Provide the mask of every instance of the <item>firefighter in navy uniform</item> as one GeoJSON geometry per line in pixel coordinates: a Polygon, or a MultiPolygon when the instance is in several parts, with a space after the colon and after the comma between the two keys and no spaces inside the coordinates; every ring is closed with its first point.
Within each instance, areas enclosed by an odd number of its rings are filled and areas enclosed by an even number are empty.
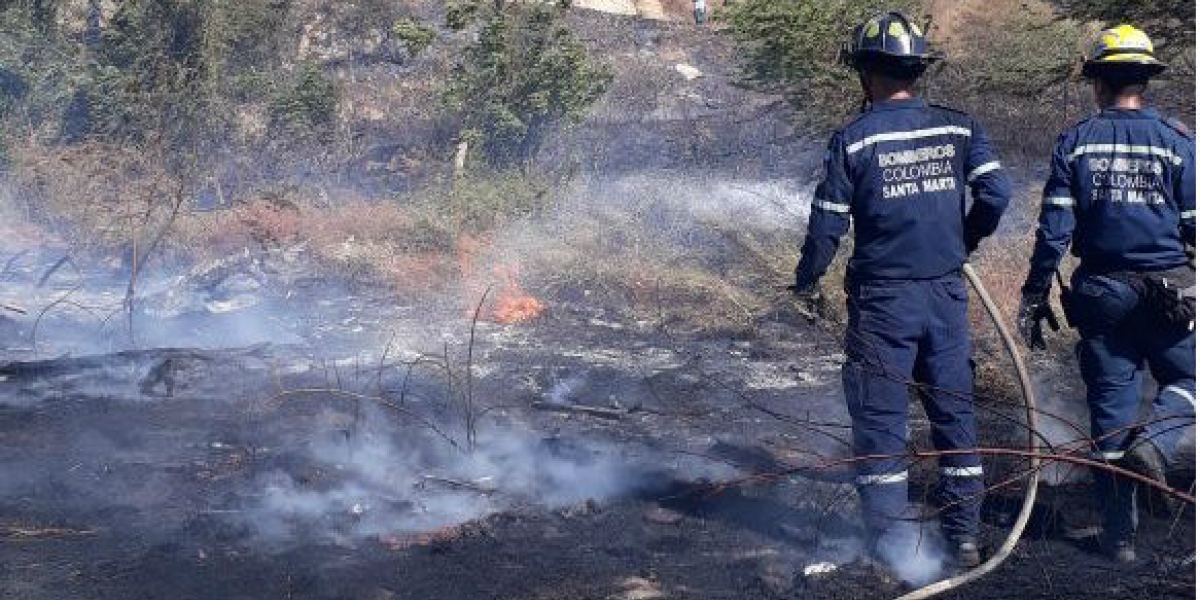
{"type": "MultiPolygon", "coordinates": [[[[1188,266],[1187,248],[1195,244],[1195,142],[1185,128],[1145,106],[1143,94],[1149,79],[1165,70],[1145,32],[1123,25],[1104,31],[1084,64],[1083,75],[1090,80],[1100,112],[1062,134],[1054,151],[1051,174],[1045,187],[1036,242],[1023,292],[1018,325],[1031,348],[1045,348],[1040,324],[1050,313],[1047,297],[1059,262],[1069,246],[1080,262],[1064,300],[1070,322],[1079,330],[1078,359],[1086,388],[1095,450],[1099,457],[1165,482],[1166,463],[1177,456],[1176,447],[1185,427],[1194,423],[1195,361],[1194,312],[1194,269],[1188,266]],[[1140,415],[1141,367],[1146,362],[1160,389],[1147,418],[1140,415]]],[[[1096,473],[1096,489],[1103,513],[1102,548],[1119,563],[1137,560],[1132,541],[1137,522],[1134,482],[1096,473]]]]}
{"type": "MultiPolygon", "coordinates": [[[[824,181],[817,187],[793,290],[804,311],[819,303],[818,280],[826,271],[853,218],[855,228],[854,249],[845,280],[849,318],[842,382],[852,422],[854,454],[896,456],[858,461],[856,483],[869,540],[877,556],[905,539],[904,520],[908,518],[907,417],[910,383],[917,382],[932,431],[932,441],[938,450],[973,449],[978,443],[972,400],[973,379],[966,290],[960,268],[981,240],[994,231],[1008,203],[1011,186],[979,123],[962,112],[927,104],[912,92],[915,82],[933,59],[920,28],[903,13],[890,12],[871,19],[856,29],[845,55],[858,75],[869,104],[857,118],[833,134],[826,157],[824,181]]],[[[981,560],[977,539],[984,468],[977,453],[941,456],[938,499],[942,505],[942,530],[963,567],[975,566],[981,560]]]]}

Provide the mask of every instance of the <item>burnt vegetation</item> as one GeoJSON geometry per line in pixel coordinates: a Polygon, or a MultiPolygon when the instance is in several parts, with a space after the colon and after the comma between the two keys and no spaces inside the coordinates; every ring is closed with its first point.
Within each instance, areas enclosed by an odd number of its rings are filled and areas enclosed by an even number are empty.
{"type": "MultiPolygon", "coordinates": [[[[796,317],[786,294],[827,132],[859,107],[857,83],[837,62],[838,47],[854,23],[883,5],[873,0],[709,2],[714,24],[696,28],[687,2],[203,0],[11,0],[0,3],[0,215],[0,332],[0,595],[27,600],[94,597],[261,598],[881,598],[945,574],[935,544],[898,577],[860,561],[847,417],[839,388],[841,276],[826,276],[828,310],[816,324],[796,317]]],[[[924,83],[931,99],[971,111],[986,125],[1020,188],[1001,235],[973,257],[1002,309],[1015,314],[1045,160],[1057,131],[1090,111],[1087,91],[1073,74],[1085,34],[1117,19],[1139,22],[1158,39],[1172,70],[1151,92],[1168,113],[1194,121],[1194,21],[1187,2],[969,2],[890,3],[929,15],[931,36],[948,58],[924,83]]],[[[1120,572],[1096,554],[1085,527],[1093,518],[1084,459],[1090,441],[1067,334],[1033,365],[1045,402],[1037,435],[1055,461],[1030,474],[1016,380],[988,321],[973,302],[979,408],[987,454],[986,541],[1006,535],[1028,476],[1050,484],[1014,557],[991,578],[953,592],[959,598],[1194,596],[1194,509],[1153,505],[1140,544],[1148,562],[1120,572]]],[[[913,421],[911,498],[928,505],[936,476],[926,423],[913,421]]],[[[1173,483],[1187,490],[1193,475],[1180,471],[1173,483]]]]}

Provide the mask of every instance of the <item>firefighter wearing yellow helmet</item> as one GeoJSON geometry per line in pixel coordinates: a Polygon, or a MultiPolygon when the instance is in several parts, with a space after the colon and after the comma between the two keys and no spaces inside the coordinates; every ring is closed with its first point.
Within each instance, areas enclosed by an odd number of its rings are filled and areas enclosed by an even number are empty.
{"type": "Polygon", "coordinates": [[[1130,25],[1124,24],[1103,31],[1089,53],[1083,67],[1083,76],[1091,78],[1120,77],[1127,79],[1146,78],[1158,75],[1166,69],[1166,65],[1157,59],[1154,54],[1154,46],[1150,38],[1141,30],[1130,25]]]}
{"type": "MultiPolygon", "coordinates": [[[[1096,456],[1164,483],[1167,468],[1179,457],[1179,442],[1186,428],[1195,423],[1195,271],[1189,266],[1188,247],[1195,244],[1195,140],[1184,126],[1150,109],[1143,95],[1150,78],[1165,71],[1147,34],[1131,25],[1120,25],[1103,31],[1085,59],[1082,72],[1091,82],[1099,112],[1060,135],[1043,197],[1039,227],[1019,313],[1019,328],[1031,348],[1044,348],[1040,324],[1050,316],[1047,297],[1057,267],[1068,246],[1080,261],[1064,299],[1070,323],[1080,331],[1077,354],[1085,383],[1096,456]],[[1160,387],[1146,417],[1142,417],[1141,394],[1144,363],[1160,387]]],[[[1118,562],[1136,561],[1134,534],[1137,528],[1136,489],[1132,480],[1096,473],[1096,492],[1103,510],[1103,548],[1118,562]]]]}

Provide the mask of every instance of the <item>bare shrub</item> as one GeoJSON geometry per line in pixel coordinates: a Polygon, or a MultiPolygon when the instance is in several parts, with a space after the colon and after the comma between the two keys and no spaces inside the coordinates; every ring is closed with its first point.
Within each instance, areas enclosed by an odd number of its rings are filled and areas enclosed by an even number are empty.
{"type": "Polygon", "coordinates": [[[75,233],[71,238],[75,251],[108,253],[150,243],[170,223],[174,200],[178,198],[182,184],[180,178],[162,158],[154,143],[139,145],[92,142],[67,146],[24,145],[12,155],[11,179],[28,202],[27,213],[34,221],[50,228],[75,233]]]}

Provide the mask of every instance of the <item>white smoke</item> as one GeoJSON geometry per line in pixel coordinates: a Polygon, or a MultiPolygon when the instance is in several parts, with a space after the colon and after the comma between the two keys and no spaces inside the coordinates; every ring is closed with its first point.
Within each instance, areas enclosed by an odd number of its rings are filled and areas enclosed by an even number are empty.
{"type": "Polygon", "coordinates": [[[575,374],[570,376],[556,381],[546,395],[546,400],[551,403],[560,405],[570,403],[571,398],[582,386],[585,382],[585,378],[580,374],[575,374]]]}
{"type": "Polygon", "coordinates": [[[538,436],[529,430],[489,428],[482,431],[473,451],[459,450],[428,432],[406,431],[402,439],[377,429],[350,436],[340,434],[311,443],[303,449],[304,473],[275,470],[260,478],[261,496],[237,516],[266,540],[285,541],[305,536],[337,540],[401,535],[432,531],[517,506],[536,506],[555,509],[592,500],[602,502],[629,492],[642,482],[642,472],[621,455],[620,449],[594,440],[563,440],[538,436]]]}
{"type": "Polygon", "coordinates": [[[876,549],[881,559],[885,561],[897,577],[909,585],[920,586],[933,582],[942,576],[947,557],[943,538],[936,530],[936,524],[920,524],[907,521],[895,523],[895,530],[890,532],[886,543],[881,545],[876,549]]]}
{"type": "MultiPolygon", "coordinates": [[[[1087,404],[1079,390],[1073,389],[1060,380],[1058,384],[1048,375],[1034,380],[1034,386],[1037,391],[1039,405],[1037,431],[1044,443],[1048,443],[1057,451],[1070,450],[1076,452],[1082,451],[1086,453],[1088,449],[1084,442],[1090,435],[1087,404]]],[[[1039,477],[1040,481],[1048,485],[1062,485],[1080,482],[1089,475],[1085,468],[1058,461],[1051,461],[1041,469],[1039,477]]]]}

